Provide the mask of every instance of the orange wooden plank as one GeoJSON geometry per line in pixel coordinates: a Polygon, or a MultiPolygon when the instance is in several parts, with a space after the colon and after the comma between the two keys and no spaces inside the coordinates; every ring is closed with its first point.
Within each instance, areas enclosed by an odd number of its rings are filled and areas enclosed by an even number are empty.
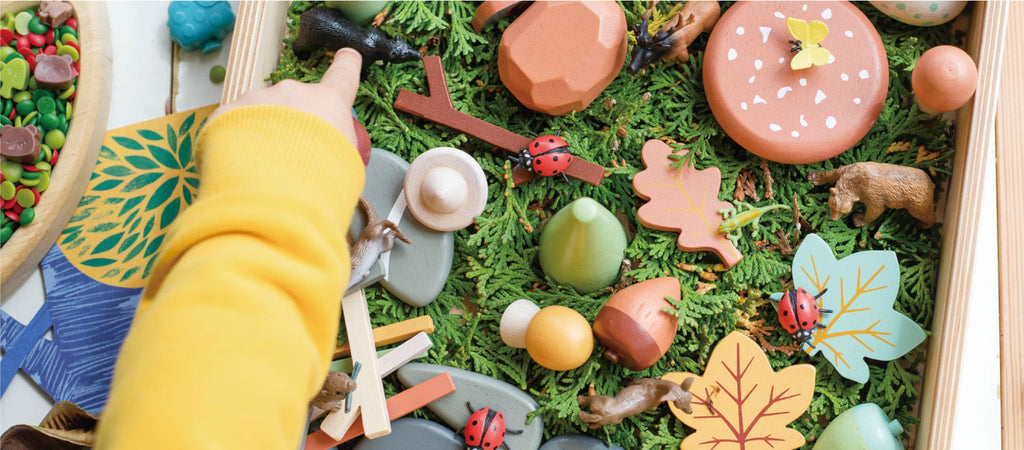
{"type": "MultiPolygon", "coordinates": [[[[394,421],[456,390],[450,375],[446,372],[407,389],[387,399],[387,408],[390,420],[394,421]]],[[[324,450],[335,446],[362,435],[364,430],[361,416],[352,426],[341,440],[334,440],[324,432],[320,430],[308,435],[305,446],[305,450],[324,450]]]]}
{"type": "MultiPolygon", "coordinates": [[[[406,340],[411,338],[420,332],[432,333],[434,330],[434,325],[431,317],[425,315],[392,324],[387,325],[373,329],[373,338],[376,346],[378,347],[406,340]]],[[[347,356],[351,354],[350,344],[348,342],[336,348],[332,359],[338,359],[347,356]]]]}

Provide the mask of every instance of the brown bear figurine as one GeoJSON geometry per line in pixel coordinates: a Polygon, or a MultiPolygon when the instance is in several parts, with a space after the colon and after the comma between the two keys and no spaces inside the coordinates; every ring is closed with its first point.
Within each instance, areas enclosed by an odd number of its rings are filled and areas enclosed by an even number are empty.
{"type": "Polygon", "coordinates": [[[808,180],[816,186],[828,183],[835,183],[835,187],[830,188],[831,195],[829,199],[832,220],[836,220],[851,211],[853,203],[862,202],[866,207],[866,213],[853,215],[853,225],[859,227],[874,221],[887,209],[905,209],[914,217],[920,221],[922,228],[929,228],[936,222],[933,200],[934,185],[927,173],[921,169],[891,164],[871,162],[860,162],[826,172],[812,172],[808,174],[808,180]]]}

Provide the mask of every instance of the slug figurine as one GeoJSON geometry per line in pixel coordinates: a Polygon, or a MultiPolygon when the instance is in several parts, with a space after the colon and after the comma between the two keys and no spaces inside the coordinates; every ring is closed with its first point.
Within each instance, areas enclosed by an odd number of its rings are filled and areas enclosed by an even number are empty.
{"type": "Polygon", "coordinates": [[[393,63],[399,63],[420,60],[423,56],[408,43],[399,38],[389,39],[384,33],[372,28],[363,28],[347,20],[341,11],[326,7],[316,7],[302,14],[298,34],[292,45],[293,50],[297,56],[304,58],[319,47],[333,51],[347,47],[353,48],[362,55],[364,70],[375,61],[382,60],[393,63]]]}
{"type": "Polygon", "coordinates": [[[663,402],[673,402],[676,407],[689,414],[693,412],[690,403],[692,396],[688,390],[694,381],[694,377],[689,377],[680,384],[667,380],[644,378],[635,380],[613,397],[598,395],[578,396],[577,401],[580,406],[590,406],[591,413],[580,411],[579,416],[582,421],[588,423],[589,429],[595,429],[605,425],[619,424],[625,417],[637,415],[645,411],[655,410],[663,402]]]}
{"type": "Polygon", "coordinates": [[[367,217],[367,224],[354,244],[351,249],[351,271],[348,288],[367,276],[373,264],[383,252],[391,251],[396,237],[409,245],[411,242],[401,231],[398,225],[388,220],[381,221],[373,208],[365,198],[360,197],[359,204],[365,210],[367,217]]]}
{"type": "Polygon", "coordinates": [[[809,172],[808,180],[816,186],[828,183],[836,183],[835,187],[830,188],[829,206],[831,210],[831,219],[836,220],[851,211],[854,202],[863,202],[866,207],[865,213],[853,215],[853,226],[859,227],[874,221],[888,208],[903,208],[920,221],[923,228],[930,228],[936,220],[934,208],[934,185],[927,173],[920,169],[890,164],[871,162],[859,162],[826,172],[809,172]]]}

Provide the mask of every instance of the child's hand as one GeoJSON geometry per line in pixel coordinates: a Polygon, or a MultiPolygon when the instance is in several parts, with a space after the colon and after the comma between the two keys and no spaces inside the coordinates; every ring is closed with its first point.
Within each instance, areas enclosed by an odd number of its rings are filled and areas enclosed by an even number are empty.
{"type": "Polygon", "coordinates": [[[234,101],[220,107],[211,115],[211,119],[234,108],[253,105],[276,105],[289,107],[314,114],[324,119],[341,131],[354,146],[358,145],[357,136],[355,132],[351,110],[358,87],[361,67],[361,55],[353,49],[345,48],[337,51],[331,65],[319,83],[302,83],[292,80],[284,80],[270,87],[250,90],[234,101]]]}

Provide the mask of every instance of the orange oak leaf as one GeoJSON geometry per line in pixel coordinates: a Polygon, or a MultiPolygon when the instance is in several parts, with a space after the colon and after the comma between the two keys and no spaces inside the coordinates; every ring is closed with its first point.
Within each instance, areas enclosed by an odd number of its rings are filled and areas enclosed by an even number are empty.
{"type": "MultiPolygon", "coordinates": [[[[733,207],[730,203],[718,200],[721,181],[720,171],[715,167],[699,170],[685,164],[678,170],[670,166],[673,149],[660,140],[648,140],[642,150],[642,158],[646,169],[637,174],[633,180],[634,189],[639,196],[650,201],[638,209],[638,220],[646,227],[663,231],[679,231],[677,246],[684,251],[714,251],[727,267],[733,267],[742,257],[742,253],[718,230],[723,218],[718,210],[733,207]]],[[[679,155],[686,155],[684,149],[679,155]]]]}
{"type": "Polygon", "coordinates": [[[713,351],[703,376],[679,372],[667,373],[661,378],[680,383],[688,377],[697,377],[691,386],[693,414],[688,414],[669,404],[673,414],[696,431],[685,438],[680,449],[732,450],[791,449],[801,447],[805,442],[804,435],[786,426],[805,412],[812,399],[815,383],[815,367],[800,363],[774,373],[767,357],[755,342],[740,332],[733,332],[721,340],[713,351]]]}

